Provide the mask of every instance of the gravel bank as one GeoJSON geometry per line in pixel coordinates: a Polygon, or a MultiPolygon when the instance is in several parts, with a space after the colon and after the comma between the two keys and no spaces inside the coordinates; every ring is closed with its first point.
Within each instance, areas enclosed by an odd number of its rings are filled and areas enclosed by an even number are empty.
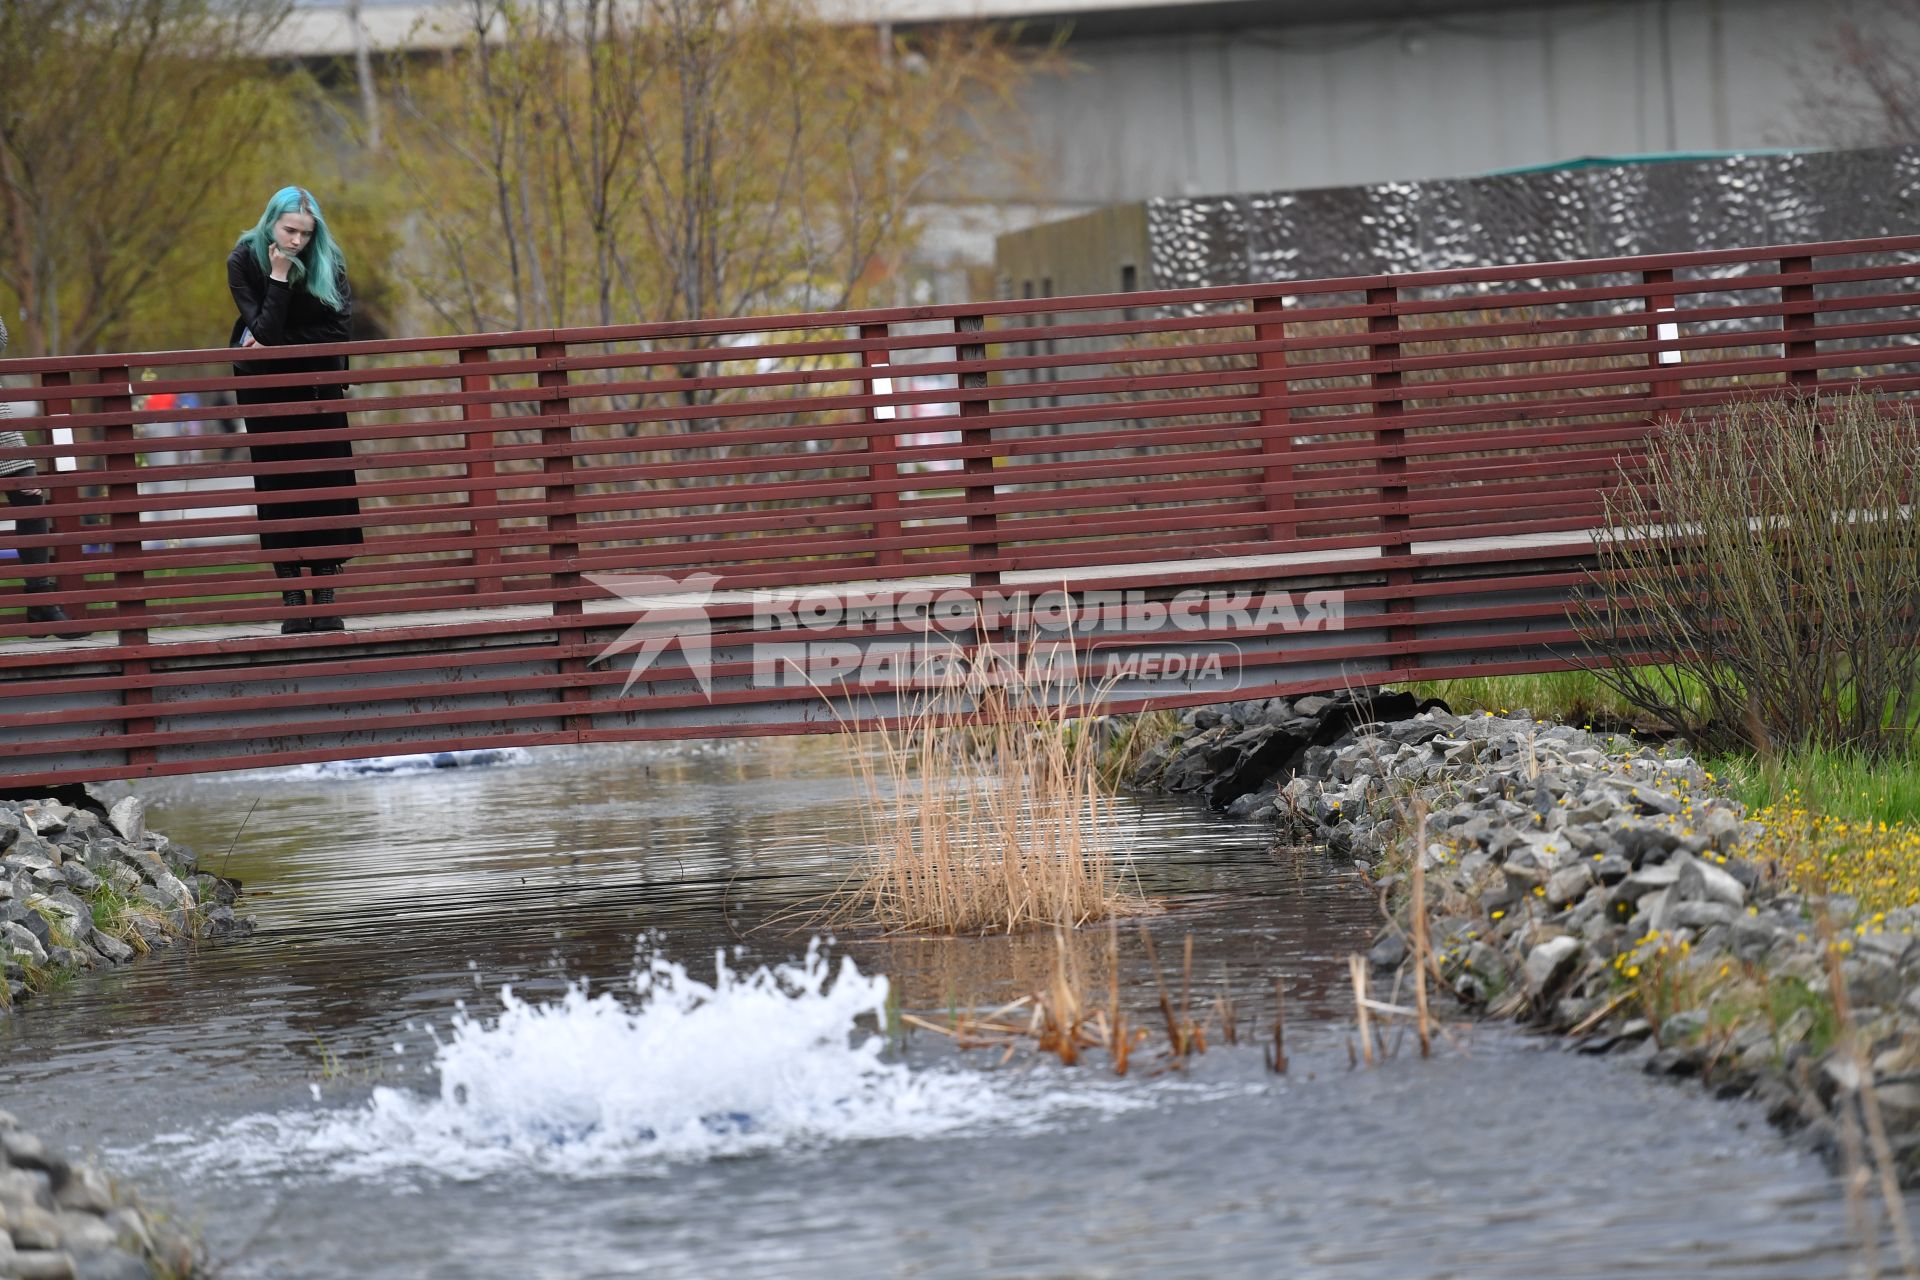
{"type": "Polygon", "coordinates": [[[1388,886],[1395,913],[1369,956],[1378,986],[1407,978],[1408,884],[1414,856],[1424,864],[1429,932],[1446,989],[1465,1008],[1573,1034],[1583,1052],[1639,1052],[1649,1072],[1701,1078],[1726,1094],[1757,1094],[1774,1120],[1835,1154],[1846,1118],[1876,1104],[1903,1184],[1920,1186],[1920,908],[1863,916],[1850,898],[1811,902],[1751,852],[1762,831],[1682,747],[1659,748],[1519,716],[1460,716],[1400,694],[1342,695],[1245,703],[1188,713],[1177,736],[1142,759],[1135,785],[1191,793],[1234,815],[1272,824],[1282,843],[1321,843],[1388,886]],[[1829,981],[1827,938],[1838,964],[1839,987],[1829,981]]]}
{"type": "MultiPolygon", "coordinates": [[[[144,804],[126,797],[108,809],[89,798],[77,805],[50,798],[0,801],[0,1018],[29,1006],[78,973],[128,962],[156,949],[244,934],[252,925],[233,913],[239,883],[201,871],[192,852],[146,829],[144,804]]],[[[163,1226],[95,1167],[69,1159],[21,1128],[16,1116],[0,1110],[0,1276],[32,1280],[134,1280],[205,1275],[205,1262],[192,1240],[163,1226]]]]}
{"type": "Polygon", "coordinates": [[[91,1165],[67,1159],[18,1126],[15,1116],[0,1110],[0,1275],[25,1280],[144,1280],[205,1274],[205,1263],[195,1244],[142,1210],[132,1197],[91,1165]]]}
{"type": "Polygon", "coordinates": [[[201,871],[192,852],[146,829],[144,804],[129,796],[108,809],[99,805],[74,806],[52,799],[0,800],[0,968],[5,970],[0,1016],[75,973],[130,961],[139,954],[187,941],[231,937],[251,929],[233,910],[239,883],[201,871]]]}

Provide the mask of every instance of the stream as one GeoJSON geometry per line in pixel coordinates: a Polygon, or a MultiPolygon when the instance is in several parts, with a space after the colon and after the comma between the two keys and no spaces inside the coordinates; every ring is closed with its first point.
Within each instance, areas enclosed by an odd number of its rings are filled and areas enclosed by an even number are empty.
{"type": "Polygon", "coordinates": [[[1499,1026],[1457,1024],[1424,1062],[1406,1036],[1382,1065],[1352,1067],[1347,955],[1368,947],[1379,910],[1357,878],[1313,850],[1272,852],[1268,832],[1173,803],[1123,800],[1120,817],[1138,882],[1165,910],[1145,920],[1160,978],[1136,922],[1056,937],[892,938],[832,925],[826,909],[862,850],[861,791],[831,740],[545,749],[481,767],[364,774],[336,765],[116,785],[149,801],[149,823],[244,883],[255,935],[87,976],[0,1024],[0,1103],[51,1142],[93,1154],[203,1236],[232,1277],[973,1276],[1514,1277],[1839,1277],[1850,1274],[1845,1209],[1832,1174],[1771,1129],[1756,1109],[1499,1026]],[[938,1025],[1030,995],[1064,963],[1104,1003],[1111,974],[1144,1040],[1124,1078],[1097,1052],[1071,1068],[1028,1049],[970,1048],[892,1017],[896,1008],[938,1025]],[[1208,1051],[1174,1070],[1157,1025],[1159,981],[1210,1021],[1208,1051]],[[1286,1075],[1268,1072],[1276,977],[1285,981],[1286,1075]]]}

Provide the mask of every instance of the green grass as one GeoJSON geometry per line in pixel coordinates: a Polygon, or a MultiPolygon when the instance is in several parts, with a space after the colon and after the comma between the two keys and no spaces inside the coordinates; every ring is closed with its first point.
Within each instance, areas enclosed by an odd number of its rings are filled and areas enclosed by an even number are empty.
{"type": "Polygon", "coordinates": [[[1616,730],[1631,727],[1648,727],[1645,714],[1629,704],[1590,672],[1576,670],[1528,675],[1469,678],[1411,683],[1403,686],[1417,696],[1439,698],[1457,713],[1490,712],[1501,714],[1528,711],[1535,717],[1581,726],[1596,726],[1616,730]]]}
{"type": "Polygon", "coordinates": [[[1716,779],[1751,810],[1784,805],[1791,795],[1794,804],[1811,812],[1854,822],[1912,823],[1920,820],[1920,759],[1912,755],[1874,762],[1855,753],[1809,748],[1789,754],[1768,765],[1751,755],[1730,756],[1711,761],[1708,767],[1716,779]]]}

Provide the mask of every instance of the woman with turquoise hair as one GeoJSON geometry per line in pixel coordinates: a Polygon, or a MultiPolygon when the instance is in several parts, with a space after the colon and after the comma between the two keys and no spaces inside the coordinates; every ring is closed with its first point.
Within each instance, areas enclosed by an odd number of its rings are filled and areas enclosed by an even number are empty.
{"type": "MultiPolygon", "coordinates": [[[[238,310],[229,345],[245,349],[342,342],[350,338],[351,300],[344,259],[312,194],[291,185],[274,193],[257,224],[241,235],[227,262],[229,287],[238,310]]],[[[260,503],[263,551],[298,553],[274,559],[276,577],[299,580],[303,564],[315,578],[334,576],[364,540],[358,523],[325,525],[318,522],[360,515],[356,497],[347,496],[260,503]]],[[[344,384],[321,385],[242,388],[235,393],[240,406],[302,406],[298,412],[269,416],[245,413],[248,435],[345,429],[347,414],[325,406],[345,400],[344,384]]],[[[260,493],[355,486],[351,466],[331,469],[293,468],[255,474],[254,487],[260,493]]],[[[353,451],[348,441],[255,443],[249,450],[255,463],[351,460],[353,451]]],[[[235,362],[234,373],[240,377],[346,371],[347,358],[338,354],[235,362]]],[[[340,617],[289,618],[282,626],[282,634],[345,629],[340,617]]],[[[292,609],[306,606],[306,594],[298,588],[282,591],[283,602],[292,609]]],[[[316,585],[311,596],[315,605],[332,605],[334,589],[316,585]]]]}

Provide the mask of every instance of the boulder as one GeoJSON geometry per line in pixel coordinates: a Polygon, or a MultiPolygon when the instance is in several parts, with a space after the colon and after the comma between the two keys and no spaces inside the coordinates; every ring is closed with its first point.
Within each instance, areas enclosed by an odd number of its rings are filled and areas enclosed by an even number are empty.
{"type": "Polygon", "coordinates": [[[144,801],[134,796],[125,796],[109,809],[108,820],[113,829],[129,844],[140,844],[146,836],[146,806],[144,801]]]}
{"type": "Polygon", "coordinates": [[[1561,909],[1581,899],[1593,883],[1593,864],[1589,861],[1578,861],[1562,867],[1548,878],[1545,886],[1547,903],[1556,909],[1561,909]]]}
{"type": "Polygon", "coordinates": [[[1311,722],[1300,721],[1298,730],[1292,726],[1260,725],[1245,730],[1221,743],[1221,754],[1232,752],[1219,762],[1211,778],[1201,788],[1210,806],[1221,811],[1242,797],[1258,791],[1296,764],[1311,742],[1311,722]]]}
{"type": "Polygon", "coordinates": [[[1581,953],[1580,941],[1570,936],[1561,936],[1546,940],[1533,948],[1528,955],[1523,967],[1523,975],[1528,992],[1538,1001],[1545,1001],[1576,965],[1581,953]]]}
{"type": "Polygon", "coordinates": [[[1717,902],[1735,910],[1743,908],[1746,902],[1746,891],[1739,881],[1716,865],[1690,855],[1685,855],[1675,860],[1679,869],[1673,883],[1675,897],[1682,902],[1717,902]]]}

